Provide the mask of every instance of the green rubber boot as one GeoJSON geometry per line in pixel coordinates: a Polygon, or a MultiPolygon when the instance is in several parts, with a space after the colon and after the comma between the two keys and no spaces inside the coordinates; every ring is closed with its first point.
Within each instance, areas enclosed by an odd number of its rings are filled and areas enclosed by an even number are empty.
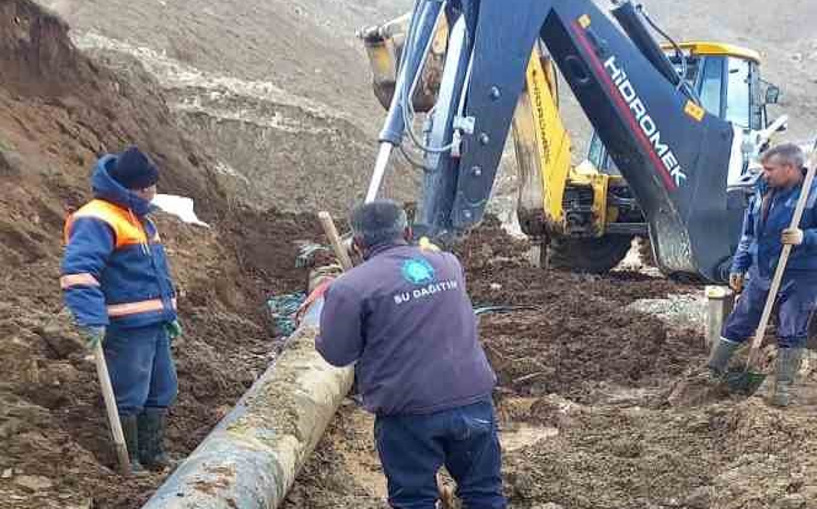
{"type": "Polygon", "coordinates": [[[167,410],[163,408],[147,408],[138,416],[139,454],[139,458],[143,466],[151,470],[158,471],[175,467],[175,463],[168,456],[164,448],[164,438],[166,427],[166,420],[167,410]]]}
{"type": "Polygon", "coordinates": [[[126,416],[120,416],[120,420],[129,458],[131,470],[131,474],[135,475],[146,472],[139,460],[138,420],[136,415],[128,415],[126,416]]]}
{"type": "Polygon", "coordinates": [[[719,381],[726,372],[730,359],[736,350],[740,347],[740,343],[721,337],[713,346],[707,363],[710,373],[710,377],[713,382],[719,381]]]}
{"type": "Polygon", "coordinates": [[[785,407],[789,405],[791,400],[791,388],[793,385],[796,374],[799,369],[803,353],[803,348],[779,348],[777,353],[775,383],[773,394],[771,400],[772,405],[780,407],[785,407]]]}

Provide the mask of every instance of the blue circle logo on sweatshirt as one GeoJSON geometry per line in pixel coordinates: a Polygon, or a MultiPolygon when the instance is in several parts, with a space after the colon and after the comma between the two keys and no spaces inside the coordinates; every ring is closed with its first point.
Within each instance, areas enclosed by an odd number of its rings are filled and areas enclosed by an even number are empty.
{"type": "Polygon", "coordinates": [[[427,260],[420,258],[413,258],[404,262],[401,269],[403,277],[409,282],[415,284],[422,284],[434,281],[435,276],[434,269],[427,260]]]}

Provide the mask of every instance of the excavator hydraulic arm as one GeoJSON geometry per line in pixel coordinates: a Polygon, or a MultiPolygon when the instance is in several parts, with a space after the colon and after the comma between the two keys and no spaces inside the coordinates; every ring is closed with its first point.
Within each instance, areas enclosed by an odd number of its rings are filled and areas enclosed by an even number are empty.
{"type": "Polygon", "coordinates": [[[420,144],[425,152],[425,174],[416,227],[434,235],[463,232],[480,221],[489,198],[508,131],[525,84],[532,51],[541,40],[630,187],[646,218],[659,265],[667,272],[688,273],[719,281],[737,240],[742,208],[727,198],[727,175],[732,147],[733,125],[705,111],[681,80],[628,1],[621,2],[612,12],[618,24],[598,9],[592,0],[464,0],[460,1],[418,0],[405,40],[401,68],[381,142],[397,145],[407,133],[416,143],[418,135],[405,129],[414,105],[407,98],[414,97],[423,62],[431,48],[438,20],[444,17],[448,27],[445,60],[436,99],[420,144]]]}

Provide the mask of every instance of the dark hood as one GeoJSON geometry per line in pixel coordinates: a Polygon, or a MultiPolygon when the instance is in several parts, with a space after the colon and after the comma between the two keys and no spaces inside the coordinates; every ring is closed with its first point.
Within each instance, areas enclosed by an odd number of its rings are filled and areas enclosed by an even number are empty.
{"type": "Polygon", "coordinates": [[[152,209],[151,203],[145,200],[132,191],[124,187],[111,177],[108,170],[116,164],[116,156],[109,154],[100,158],[97,163],[91,180],[93,192],[95,197],[115,204],[131,210],[137,217],[142,217],[148,214],[152,209]]]}

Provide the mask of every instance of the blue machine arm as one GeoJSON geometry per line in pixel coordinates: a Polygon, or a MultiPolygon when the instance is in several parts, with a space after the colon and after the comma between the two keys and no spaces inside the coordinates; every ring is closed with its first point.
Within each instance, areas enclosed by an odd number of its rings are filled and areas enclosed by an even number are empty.
{"type": "Polygon", "coordinates": [[[716,281],[737,240],[743,209],[727,207],[726,183],[733,133],[731,124],[703,110],[680,82],[629,1],[621,2],[612,12],[618,23],[599,10],[592,0],[464,0],[458,1],[418,0],[404,51],[406,77],[401,75],[381,139],[397,144],[408,133],[416,143],[418,135],[408,132],[404,121],[410,93],[430,41],[436,16],[447,16],[450,29],[447,54],[438,99],[419,144],[425,153],[425,174],[415,229],[434,236],[462,233],[483,219],[533,46],[539,41],[544,43],[590,121],[631,188],[646,217],[660,260],[671,271],[700,275],[716,281]]]}

